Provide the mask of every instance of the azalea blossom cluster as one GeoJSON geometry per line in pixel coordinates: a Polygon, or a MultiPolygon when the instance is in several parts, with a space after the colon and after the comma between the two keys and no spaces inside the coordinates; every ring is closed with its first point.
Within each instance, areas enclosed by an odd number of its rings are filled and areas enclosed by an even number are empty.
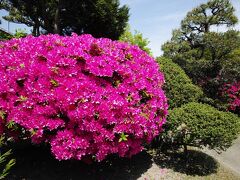
{"type": "Polygon", "coordinates": [[[239,111],[240,113],[240,81],[238,82],[236,82],[230,85],[225,85],[224,92],[224,94],[226,94],[228,99],[229,105],[229,110],[235,111],[239,111]]]}
{"type": "Polygon", "coordinates": [[[68,38],[57,35],[44,35],[37,37],[30,36],[20,39],[14,39],[0,43],[0,110],[1,132],[6,131],[5,125],[12,124],[25,130],[24,134],[31,138],[32,142],[37,143],[45,142],[50,144],[52,153],[58,160],[91,158],[101,162],[107,155],[115,153],[122,157],[129,157],[141,151],[145,143],[149,143],[154,137],[160,133],[167,114],[167,101],[162,88],[164,81],[163,73],[159,72],[159,67],[155,60],[137,47],[124,43],[104,38],[96,39],[89,35],[79,35],[74,34],[68,38]]]}

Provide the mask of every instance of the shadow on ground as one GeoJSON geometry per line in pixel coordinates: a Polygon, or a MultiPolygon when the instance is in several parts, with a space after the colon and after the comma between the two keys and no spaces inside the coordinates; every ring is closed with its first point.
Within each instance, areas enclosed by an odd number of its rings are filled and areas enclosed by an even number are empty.
{"type": "Polygon", "coordinates": [[[100,163],[96,163],[89,165],[79,161],[58,161],[54,159],[54,157],[50,156],[50,151],[45,147],[37,147],[32,146],[28,147],[15,149],[14,153],[17,163],[11,171],[11,172],[6,179],[13,180],[78,180],[85,179],[89,180],[93,179],[102,180],[121,180],[136,179],[140,176],[151,167],[152,163],[152,157],[148,153],[144,152],[132,157],[131,159],[122,159],[115,157],[110,157],[107,161],[100,163]]]}
{"type": "Polygon", "coordinates": [[[175,172],[179,172],[185,174],[195,176],[193,175],[204,176],[209,175],[217,172],[218,166],[218,164],[216,160],[210,156],[200,151],[193,150],[189,150],[187,156],[182,152],[168,152],[170,151],[160,152],[156,153],[153,157],[154,161],[158,166],[162,168],[166,168],[174,170],[175,172]]]}

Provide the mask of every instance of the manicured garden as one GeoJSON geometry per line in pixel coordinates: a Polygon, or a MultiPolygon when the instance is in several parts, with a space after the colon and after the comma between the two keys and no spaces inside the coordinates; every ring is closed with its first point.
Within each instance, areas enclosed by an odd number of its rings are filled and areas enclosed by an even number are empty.
{"type": "MultiPolygon", "coordinates": [[[[210,27],[226,25],[230,27],[234,26],[238,21],[234,13],[234,9],[229,0],[210,0],[189,12],[183,20],[179,29],[174,30],[172,38],[162,46],[164,54],[160,57],[153,57],[147,41],[139,32],[131,33],[126,23],[128,12],[127,7],[120,8],[118,13],[126,13],[125,16],[116,16],[126,22],[106,29],[101,29],[97,32],[90,28],[88,24],[75,24],[66,20],[68,15],[56,17],[52,23],[62,22],[54,27],[44,24],[34,24],[33,36],[20,31],[0,42],[0,159],[0,179],[69,179],[213,179],[240,179],[240,175],[235,173],[204,152],[202,147],[219,152],[226,151],[240,135],[240,55],[240,32],[229,28],[226,32],[214,32],[210,27]],[[40,34],[41,28],[46,30],[40,34]]],[[[10,19],[17,15],[25,17],[21,12],[26,11],[32,19],[32,14],[27,9],[21,9],[14,1],[4,1],[0,6],[11,12],[5,19],[10,19]],[[15,15],[11,8],[15,8],[15,15]]],[[[34,6],[44,8],[50,7],[56,8],[54,4],[42,5],[32,2],[34,6]]],[[[49,23],[44,16],[39,12],[39,20],[49,23]]],[[[120,4],[112,1],[115,11],[120,4]]],[[[62,6],[66,6],[66,12],[70,5],[64,1],[62,6]]],[[[102,4],[97,3],[94,8],[98,9],[102,4]]],[[[102,22],[105,17],[97,17],[102,22]]],[[[23,6],[30,6],[24,1],[23,6]]],[[[90,8],[92,4],[84,4],[90,8]]],[[[106,15],[110,9],[105,9],[106,15]]]]}

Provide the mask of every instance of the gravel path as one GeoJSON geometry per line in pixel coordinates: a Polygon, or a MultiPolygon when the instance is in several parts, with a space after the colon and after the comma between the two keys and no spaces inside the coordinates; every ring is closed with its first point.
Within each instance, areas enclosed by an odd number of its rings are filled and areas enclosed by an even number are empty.
{"type": "Polygon", "coordinates": [[[221,163],[235,172],[239,175],[240,175],[240,136],[238,139],[234,141],[233,145],[226,151],[219,154],[214,151],[205,149],[204,152],[205,152],[219,161],[219,163],[221,163]]]}

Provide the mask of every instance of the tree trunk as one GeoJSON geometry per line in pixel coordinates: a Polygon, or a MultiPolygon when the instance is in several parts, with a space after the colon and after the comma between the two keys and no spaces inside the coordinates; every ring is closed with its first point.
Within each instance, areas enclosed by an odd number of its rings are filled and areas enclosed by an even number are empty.
{"type": "Polygon", "coordinates": [[[36,36],[40,36],[40,30],[39,32],[40,27],[40,23],[38,18],[36,21],[36,26],[35,24],[36,28],[35,26],[36,30],[36,36]]]}
{"type": "Polygon", "coordinates": [[[33,28],[32,35],[35,36],[36,36],[36,25],[34,25],[33,28]]]}
{"type": "Polygon", "coordinates": [[[56,9],[54,18],[54,22],[53,27],[54,25],[54,33],[56,34],[60,34],[60,18],[61,4],[61,0],[58,0],[58,4],[56,9]]]}
{"type": "Polygon", "coordinates": [[[185,144],[183,145],[184,149],[184,154],[186,158],[188,154],[188,152],[187,145],[185,144]]]}
{"type": "Polygon", "coordinates": [[[38,25],[37,30],[37,36],[40,36],[40,27],[38,25]]]}
{"type": "Polygon", "coordinates": [[[205,33],[208,33],[210,30],[210,24],[206,23],[205,25],[204,23],[205,33]]]}
{"type": "Polygon", "coordinates": [[[40,34],[40,30],[39,32],[40,25],[39,18],[40,17],[36,16],[34,18],[33,33],[32,31],[33,36],[39,36],[40,34]]]}

